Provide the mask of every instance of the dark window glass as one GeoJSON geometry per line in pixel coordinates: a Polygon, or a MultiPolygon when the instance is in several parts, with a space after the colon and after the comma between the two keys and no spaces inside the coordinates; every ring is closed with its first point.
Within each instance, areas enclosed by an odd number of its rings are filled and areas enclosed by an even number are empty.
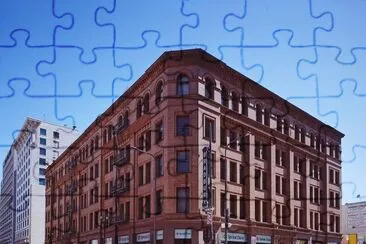
{"type": "Polygon", "coordinates": [[[188,213],[189,211],[189,188],[185,187],[180,187],[182,188],[177,188],[177,195],[176,193],[177,199],[177,213],[188,213]]]}
{"type": "Polygon", "coordinates": [[[189,133],[189,127],[190,125],[189,116],[177,116],[176,125],[176,134],[179,136],[187,136],[189,133]]]}
{"type": "Polygon", "coordinates": [[[189,171],[189,151],[178,151],[177,154],[177,173],[188,173],[189,171]]]}

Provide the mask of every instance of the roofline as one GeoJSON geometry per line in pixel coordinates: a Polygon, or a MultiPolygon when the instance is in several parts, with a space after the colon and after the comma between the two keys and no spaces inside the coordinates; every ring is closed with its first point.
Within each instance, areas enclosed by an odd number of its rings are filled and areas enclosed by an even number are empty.
{"type": "MultiPolygon", "coordinates": [[[[119,96],[115,102],[114,102],[91,123],[67,149],[57,158],[55,162],[59,161],[67,153],[69,148],[72,148],[82,140],[88,132],[92,130],[96,124],[99,118],[106,116],[116,107],[126,99],[128,98],[128,95],[132,93],[145,79],[149,78],[150,74],[153,73],[158,66],[168,60],[174,57],[182,57],[182,55],[201,55],[211,62],[216,62],[220,64],[225,66],[225,68],[229,70],[243,79],[249,80],[255,86],[269,94],[277,99],[287,102],[288,105],[296,111],[304,114],[324,127],[329,128],[339,136],[343,139],[344,134],[332,127],[324,123],[310,114],[301,109],[295,105],[289,102],[283,98],[249,78],[229,66],[224,62],[206,51],[200,48],[193,49],[187,49],[168,51],[163,52],[146,70],[129,88],[119,96]]],[[[52,169],[55,164],[56,163],[52,163],[47,169],[52,169]]]]}

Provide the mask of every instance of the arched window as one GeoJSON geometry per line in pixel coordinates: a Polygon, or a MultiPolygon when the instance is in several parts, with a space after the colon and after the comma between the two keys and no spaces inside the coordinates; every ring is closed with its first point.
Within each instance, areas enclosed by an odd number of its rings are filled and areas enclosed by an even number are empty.
{"type": "Polygon", "coordinates": [[[189,93],[189,78],[185,75],[181,75],[178,77],[177,86],[177,95],[180,96],[188,95],[189,93]]]}
{"type": "Polygon", "coordinates": [[[107,131],[105,128],[103,131],[103,145],[106,144],[107,140],[107,131]]]}
{"type": "Polygon", "coordinates": [[[221,101],[222,105],[227,106],[228,106],[228,92],[225,86],[222,86],[221,91],[221,101]]]}
{"type": "Polygon", "coordinates": [[[129,115],[128,111],[125,111],[123,118],[124,120],[124,125],[125,127],[129,126],[129,115]]]}
{"type": "Polygon", "coordinates": [[[162,81],[159,81],[157,86],[156,89],[155,101],[156,105],[160,104],[161,100],[162,102],[163,90],[163,85],[162,81]]]}
{"type": "Polygon", "coordinates": [[[263,115],[262,117],[263,113],[262,110],[262,106],[260,104],[256,104],[256,121],[260,123],[262,123],[263,119],[263,115]]]}
{"type": "Polygon", "coordinates": [[[232,110],[235,110],[233,111],[238,112],[239,110],[239,98],[237,94],[235,93],[237,92],[232,92],[232,110]]]}
{"type": "Polygon", "coordinates": [[[121,114],[118,118],[118,127],[123,125],[123,119],[121,114]]]}
{"type": "Polygon", "coordinates": [[[106,140],[110,141],[112,139],[113,127],[114,126],[110,125],[108,127],[108,139],[106,140]]]}
{"type": "Polygon", "coordinates": [[[95,139],[95,150],[98,150],[99,148],[99,136],[97,135],[95,139]]]}
{"type": "Polygon", "coordinates": [[[205,80],[205,97],[209,98],[210,99],[214,99],[214,90],[215,86],[213,81],[211,79],[207,78],[205,80]]]}
{"type": "Polygon", "coordinates": [[[149,97],[149,93],[147,93],[144,98],[143,103],[143,113],[146,114],[149,112],[149,101],[150,103],[149,97]]]}
{"type": "Polygon", "coordinates": [[[136,113],[136,117],[139,118],[141,117],[142,113],[142,100],[139,98],[137,102],[136,113]]]}

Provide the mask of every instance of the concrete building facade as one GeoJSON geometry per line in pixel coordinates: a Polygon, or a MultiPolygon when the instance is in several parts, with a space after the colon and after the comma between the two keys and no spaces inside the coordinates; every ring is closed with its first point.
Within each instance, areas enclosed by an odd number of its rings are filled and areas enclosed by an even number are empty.
{"type": "Polygon", "coordinates": [[[77,132],[64,126],[55,125],[32,118],[27,118],[13,143],[5,160],[3,165],[2,192],[0,207],[1,217],[1,223],[0,236],[2,243],[44,243],[45,215],[45,185],[46,183],[45,174],[47,166],[52,164],[55,159],[77,138],[77,132]]]}
{"type": "Polygon", "coordinates": [[[3,175],[1,183],[0,209],[0,243],[14,243],[15,237],[15,213],[16,204],[15,200],[16,178],[16,152],[13,147],[11,147],[3,163],[3,175]]]}
{"type": "Polygon", "coordinates": [[[341,152],[340,147],[343,134],[328,126],[249,79],[202,50],[190,50],[166,52],[110,107],[70,146],[46,172],[46,243],[153,243],[153,238],[158,243],[203,243],[207,216],[202,208],[203,148],[209,144],[210,132],[212,130],[212,178],[213,228],[216,239],[222,239],[224,231],[221,227],[227,208],[230,225],[228,232],[229,243],[336,243],[340,241],[341,152]]]}
{"type": "Polygon", "coordinates": [[[341,210],[342,214],[342,228],[341,230],[342,234],[346,235],[353,234],[357,234],[358,238],[361,242],[366,241],[366,200],[361,202],[347,203],[343,205],[342,206],[341,210]]]}

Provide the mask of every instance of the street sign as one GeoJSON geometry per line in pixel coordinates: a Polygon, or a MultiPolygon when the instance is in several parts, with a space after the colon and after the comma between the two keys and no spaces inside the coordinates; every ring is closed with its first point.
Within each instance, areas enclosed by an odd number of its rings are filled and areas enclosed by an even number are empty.
{"type": "Polygon", "coordinates": [[[212,186],[211,169],[211,149],[208,147],[204,147],[203,150],[203,179],[202,177],[203,185],[203,195],[202,208],[205,210],[211,207],[211,190],[212,186]]]}

